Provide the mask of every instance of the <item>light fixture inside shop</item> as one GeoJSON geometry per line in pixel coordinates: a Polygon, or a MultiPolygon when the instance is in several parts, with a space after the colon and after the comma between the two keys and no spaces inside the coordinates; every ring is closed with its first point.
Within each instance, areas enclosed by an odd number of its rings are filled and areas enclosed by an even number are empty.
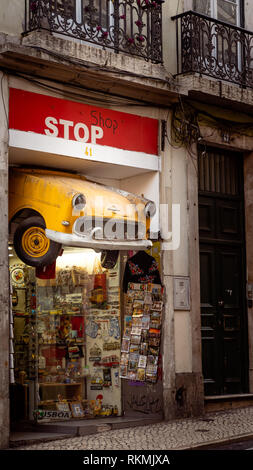
{"type": "Polygon", "coordinates": [[[94,272],[94,268],[99,266],[102,270],[100,263],[101,253],[97,253],[91,249],[66,248],[65,246],[63,255],[58,257],[56,263],[56,268],[64,268],[67,266],[71,266],[84,267],[90,275],[94,272]]]}

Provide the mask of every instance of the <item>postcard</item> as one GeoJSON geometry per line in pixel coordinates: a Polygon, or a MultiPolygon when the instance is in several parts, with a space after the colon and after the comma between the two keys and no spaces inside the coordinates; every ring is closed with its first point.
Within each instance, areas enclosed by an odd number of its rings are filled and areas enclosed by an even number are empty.
{"type": "Polygon", "coordinates": [[[130,339],[128,338],[124,338],[122,339],[121,352],[127,352],[125,353],[129,352],[130,343],[130,339]]]}
{"type": "Polygon", "coordinates": [[[137,373],[136,380],[139,381],[145,381],[145,369],[143,368],[139,368],[137,369],[137,373]]]}
{"type": "Polygon", "coordinates": [[[131,344],[136,344],[136,345],[140,344],[141,339],[141,335],[131,335],[131,344]]]}
{"type": "Polygon", "coordinates": [[[145,368],[147,363],[147,356],[143,355],[140,355],[139,358],[138,364],[138,368],[145,368]]]}

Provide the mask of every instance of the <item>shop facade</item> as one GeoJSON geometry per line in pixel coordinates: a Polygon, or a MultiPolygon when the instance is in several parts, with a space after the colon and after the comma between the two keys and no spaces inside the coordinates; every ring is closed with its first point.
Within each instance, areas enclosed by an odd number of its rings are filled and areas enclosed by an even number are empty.
{"type": "Polygon", "coordinates": [[[164,305],[159,234],[159,199],[160,171],[158,111],[153,111],[153,117],[115,110],[59,97],[14,80],[9,90],[9,207],[10,227],[9,250],[11,295],[10,338],[10,397],[12,426],[24,421],[42,423],[46,421],[125,416],[142,418],[144,414],[159,420],[163,418],[163,399],[161,342],[164,305]],[[102,227],[110,239],[96,237],[95,244],[73,235],[65,219],[59,228],[57,211],[71,202],[67,187],[63,198],[55,202],[57,184],[75,184],[80,174],[85,175],[96,188],[98,198],[91,210],[87,196],[87,212],[91,231],[100,223],[99,210],[102,187],[115,187],[114,199],[106,194],[106,204],[110,205],[112,224],[108,218],[102,227]],[[157,209],[151,220],[148,234],[150,240],[134,242],[133,235],[123,248],[117,238],[117,214],[119,210],[117,196],[131,193],[131,203],[154,201],[157,209]],[[22,219],[34,221],[37,212],[44,215],[49,236],[55,242],[61,233],[62,248],[55,262],[47,266],[31,267],[22,255],[36,249],[38,258],[46,247],[40,246],[32,227],[26,228],[25,237],[18,238],[15,234],[22,219]],[[102,267],[101,253],[116,246],[118,255],[111,267],[102,267]],[[33,194],[33,184],[37,186],[33,194]]]}

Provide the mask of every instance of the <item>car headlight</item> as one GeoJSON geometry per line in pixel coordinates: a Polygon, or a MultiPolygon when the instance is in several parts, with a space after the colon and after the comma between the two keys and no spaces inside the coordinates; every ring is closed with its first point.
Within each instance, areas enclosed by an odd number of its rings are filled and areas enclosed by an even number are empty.
{"type": "Polygon", "coordinates": [[[74,196],[72,200],[72,205],[73,209],[74,209],[78,211],[82,211],[84,208],[86,204],[86,199],[84,195],[80,193],[74,196]]]}
{"type": "Polygon", "coordinates": [[[146,217],[149,214],[150,217],[153,217],[155,215],[156,211],[156,204],[152,201],[150,201],[146,203],[144,210],[146,217]]]}

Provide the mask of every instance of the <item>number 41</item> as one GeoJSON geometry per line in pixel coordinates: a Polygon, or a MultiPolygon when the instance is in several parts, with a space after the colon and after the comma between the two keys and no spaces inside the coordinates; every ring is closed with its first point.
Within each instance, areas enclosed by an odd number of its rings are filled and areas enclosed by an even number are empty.
{"type": "Polygon", "coordinates": [[[86,145],[85,150],[85,155],[88,156],[92,157],[92,148],[91,147],[87,147],[86,145]]]}

